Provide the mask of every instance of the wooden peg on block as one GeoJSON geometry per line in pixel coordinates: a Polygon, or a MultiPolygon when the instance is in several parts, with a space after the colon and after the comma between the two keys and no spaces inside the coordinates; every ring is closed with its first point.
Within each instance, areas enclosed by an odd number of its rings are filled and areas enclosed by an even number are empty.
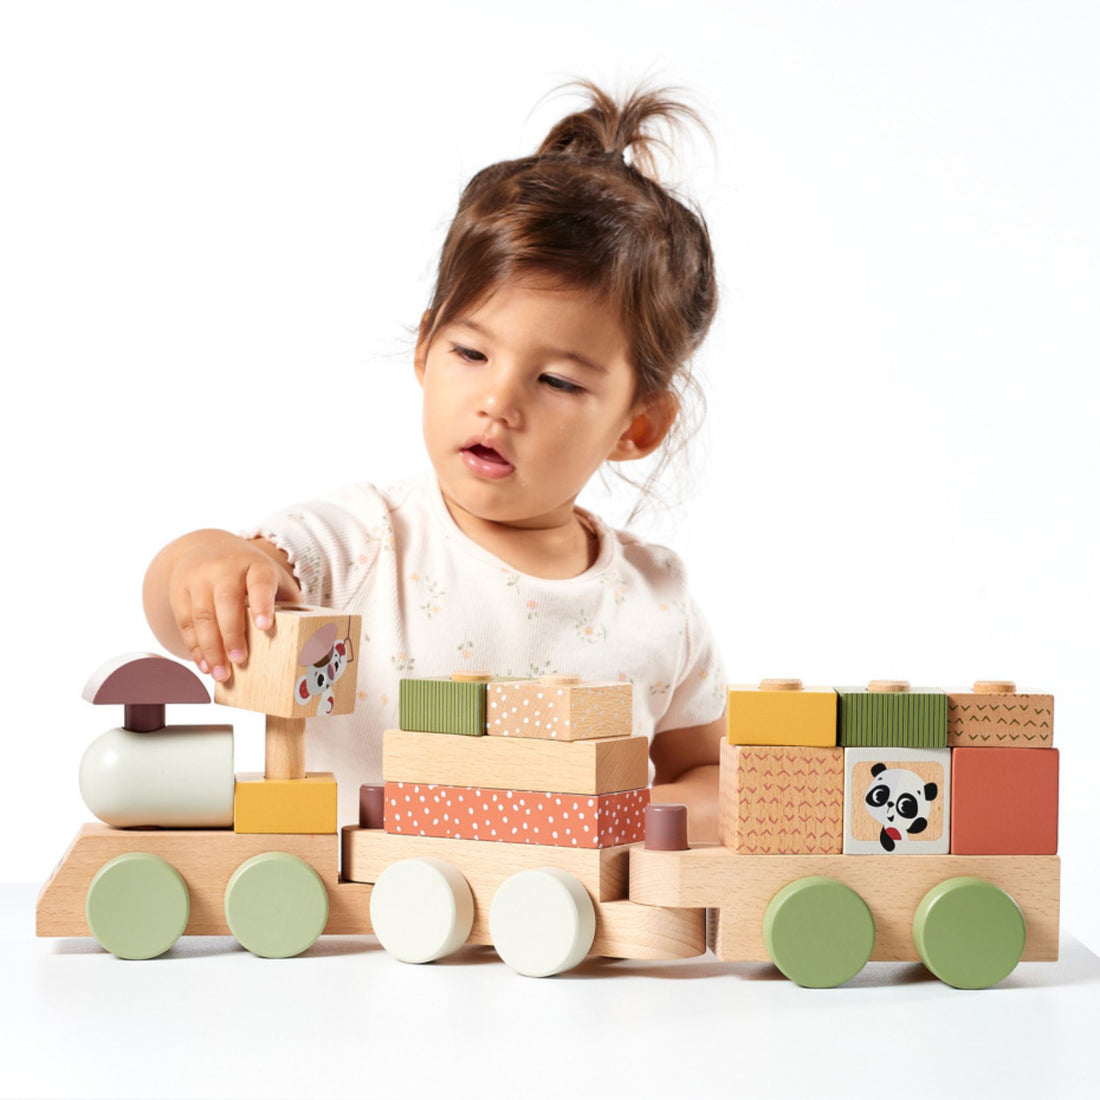
{"type": "Polygon", "coordinates": [[[286,718],[268,713],[266,718],[265,735],[265,779],[304,779],[306,774],[305,759],[305,718],[286,718]]]}

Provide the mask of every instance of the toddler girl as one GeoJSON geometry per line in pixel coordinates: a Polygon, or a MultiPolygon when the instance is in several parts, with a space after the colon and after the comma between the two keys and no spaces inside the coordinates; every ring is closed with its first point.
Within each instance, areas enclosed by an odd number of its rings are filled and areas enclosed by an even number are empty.
{"type": "Polygon", "coordinates": [[[382,730],[396,726],[399,678],[449,675],[458,668],[483,669],[508,677],[574,673],[588,680],[632,680],[635,732],[650,737],[657,799],[688,802],[694,838],[713,837],[725,684],[711,632],[689,594],[681,564],[669,551],[608,527],[574,501],[603,462],[630,462],[668,449],[690,360],[709,327],[717,303],[713,261],[706,225],[651,176],[653,124],[675,122],[691,113],[659,92],[637,92],[620,105],[586,83],[589,107],[558,122],[535,155],[492,165],[469,181],[443,246],[434,293],[420,324],[414,371],[423,391],[423,432],[433,472],[385,490],[361,482],[271,517],[243,537],[209,529],[185,535],[162,550],[148,569],[144,593],[147,618],[161,643],[221,681],[245,658],[245,613],[258,629],[269,629],[276,599],[328,606],[363,615],[363,635],[357,647],[359,701],[354,716],[330,718],[309,742],[309,767],[337,773],[341,822],[354,819],[358,784],[380,779],[382,730]]]}

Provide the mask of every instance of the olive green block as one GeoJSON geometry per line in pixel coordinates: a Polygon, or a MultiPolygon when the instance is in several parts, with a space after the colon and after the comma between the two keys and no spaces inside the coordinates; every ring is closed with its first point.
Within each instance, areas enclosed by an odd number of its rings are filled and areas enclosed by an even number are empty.
{"type": "Polygon", "coordinates": [[[996,984],[1009,975],[1021,959],[1026,941],[1026,922],[1016,901],[1002,889],[980,878],[961,876],[941,882],[927,893],[916,910],[913,922],[913,939],[922,962],[939,979],[959,989],[982,989],[996,984]]]}
{"type": "Polygon", "coordinates": [[[185,929],[190,916],[190,897],[186,884],[177,870],[160,857],[145,852],[131,852],[118,856],[102,866],[92,879],[86,895],[85,914],[91,934],[109,952],[123,959],[149,959],[162,954],[174,945],[185,929]]]}
{"type": "Polygon", "coordinates": [[[875,942],[875,925],[869,908],[859,894],[841,882],[826,876],[809,876],[790,883],[775,894],[764,913],[763,938],[769,956],[782,973],[799,985],[812,988],[829,988],[843,983],[859,972],[870,958],[875,942]]]}
{"type": "Polygon", "coordinates": [[[948,696],[943,690],[931,688],[917,688],[904,692],[871,692],[864,688],[842,688],[836,688],[838,699],[838,744],[845,747],[877,746],[883,747],[941,748],[947,745],[947,718],[948,696]]]}
{"type": "Polygon", "coordinates": [[[231,932],[242,945],[254,954],[268,958],[285,958],[299,954],[309,948],[321,934],[328,920],[329,902],[326,889],[317,872],[299,857],[285,852],[265,852],[251,858],[238,867],[227,884],[224,902],[226,919],[231,932]]]}
{"type": "Polygon", "coordinates": [[[487,683],[446,679],[402,679],[399,686],[399,721],[401,730],[413,732],[442,733],[478,736],[486,735],[487,683]]]}

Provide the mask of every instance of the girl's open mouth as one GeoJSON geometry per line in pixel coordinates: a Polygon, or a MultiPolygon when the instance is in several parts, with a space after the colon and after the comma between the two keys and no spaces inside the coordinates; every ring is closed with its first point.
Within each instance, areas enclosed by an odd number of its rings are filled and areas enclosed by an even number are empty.
{"type": "Polygon", "coordinates": [[[461,455],[468,468],[477,475],[488,478],[500,479],[507,476],[514,470],[514,466],[497,451],[486,445],[478,443],[462,448],[461,455]]]}

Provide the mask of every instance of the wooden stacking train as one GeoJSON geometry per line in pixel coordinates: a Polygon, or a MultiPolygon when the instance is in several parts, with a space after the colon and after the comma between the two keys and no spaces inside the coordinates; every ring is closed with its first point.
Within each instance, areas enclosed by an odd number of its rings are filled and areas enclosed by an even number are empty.
{"type": "Polygon", "coordinates": [[[815,688],[784,680],[728,689],[728,735],[721,746],[718,844],[688,844],[685,808],[650,803],[647,739],[632,735],[631,685],[557,677],[508,681],[477,673],[401,682],[400,728],[384,734],[383,784],[361,787],[359,824],[338,830],[336,780],[305,768],[305,720],[350,712],[355,704],[357,619],[320,609],[280,604],[271,631],[250,633],[248,662],[215,688],[215,701],[267,714],[264,775],[233,775],[232,726],[165,726],[165,705],[210,701],[198,676],[168,658],[146,655],[112,661],[93,676],[84,693],[93,702],[123,705],[124,721],[91,744],[81,765],[81,793],[101,823],[84,825],[38,898],[39,936],[90,936],[121,958],[152,959],[183,935],[231,935],[260,957],[299,955],[324,934],[372,934],[403,962],[432,962],[468,943],[489,944],[521,975],[546,976],[568,971],[588,956],[683,960],[711,950],[723,961],[771,961],[792,980],[813,988],[842,984],[871,960],[919,960],[949,985],[977,989],[1001,982],[1021,960],[1055,960],[1058,952],[1058,751],[1052,747],[1053,697],[1018,693],[1010,682],[983,682],[958,693],[881,681],[864,688],[815,688]]]}

